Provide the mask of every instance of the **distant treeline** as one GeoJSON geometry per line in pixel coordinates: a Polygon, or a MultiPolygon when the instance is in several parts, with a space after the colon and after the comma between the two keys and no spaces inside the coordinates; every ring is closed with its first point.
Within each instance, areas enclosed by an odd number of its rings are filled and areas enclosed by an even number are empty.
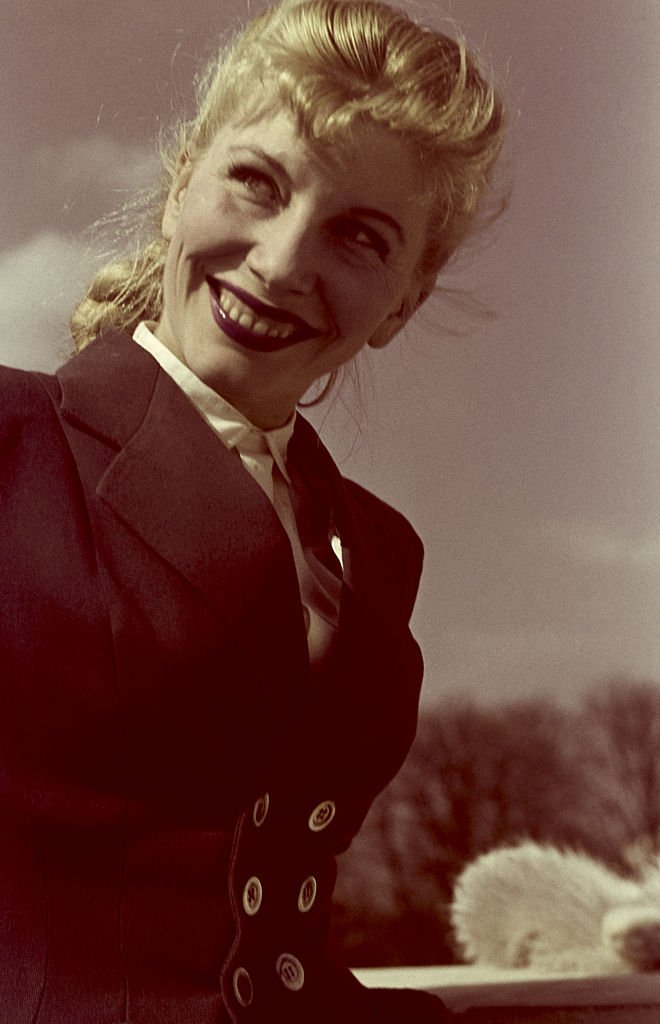
{"type": "Polygon", "coordinates": [[[341,860],[334,927],[335,943],[353,966],[455,962],[456,956],[447,913],[453,882],[464,864],[486,849],[528,838],[581,849],[631,874],[660,845],[660,684],[613,678],[597,685],[578,707],[569,710],[544,699],[502,704],[492,708],[451,699],[421,717],[417,739],[401,773],[375,803],[360,835],[341,860]]]}

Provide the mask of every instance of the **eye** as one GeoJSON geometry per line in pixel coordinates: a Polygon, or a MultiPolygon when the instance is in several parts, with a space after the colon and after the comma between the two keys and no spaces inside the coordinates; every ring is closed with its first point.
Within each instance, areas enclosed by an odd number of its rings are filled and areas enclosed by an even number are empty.
{"type": "Polygon", "coordinates": [[[280,194],[276,183],[271,176],[259,168],[248,164],[240,163],[231,165],[228,169],[228,177],[242,186],[252,199],[264,203],[271,203],[279,200],[280,194]]]}
{"type": "Polygon", "coordinates": [[[375,229],[361,221],[350,218],[341,218],[337,224],[337,231],[340,237],[357,247],[373,252],[382,260],[386,260],[390,252],[390,247],[386,239],[375,229]]]}

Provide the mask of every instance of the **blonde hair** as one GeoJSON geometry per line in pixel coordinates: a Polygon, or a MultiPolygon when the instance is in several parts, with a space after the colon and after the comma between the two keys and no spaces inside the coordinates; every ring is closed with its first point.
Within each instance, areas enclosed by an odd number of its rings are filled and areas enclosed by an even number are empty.
{"type": "Polygon", "coordinates": [[[288,106],[303,137],[310,142],[339,144],[370,121],[385,126],[411,142],[423,164],[434,201],[426,248],[418,269],[425,284],[422,298],[432,290],[437,274],[469,232],[477,216],[503,137],[502,101],[463,42],[414,22],[408,15],[377,0],[283,0],[254,19],[215,60],[198,84],[198,114],[175,131],[172,145],[163,154],[165,176],[153,223],[154,239],[139,247],[134,258],[115,261],[99,272],[70,319],[75,349],[81,349],[108,324],[132,332],[140,319],[159,319],[162,307],[162,281],[167,244],[159,235],[163,203],[175,178],[205,150],[221,126],[233,119],[246,120],[272,106],[288,106]]]}

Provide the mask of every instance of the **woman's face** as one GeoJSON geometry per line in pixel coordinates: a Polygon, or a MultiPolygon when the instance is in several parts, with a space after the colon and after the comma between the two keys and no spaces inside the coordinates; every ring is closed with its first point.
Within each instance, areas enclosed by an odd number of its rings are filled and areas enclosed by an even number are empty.
{"type": "Polygon", "coordinates": [[[421,288],[415,271],[424,245],[429,203],[424,197],[421,173],[410,147],[386,128],[366,127],[339,159],[308,145],[287,113],[280,112],[247,124],[223,126],[191,169],[184,167],[170,194],[163,219],[163,235],[170,242],[165,266],[163,311],[155,333],[191,370],[257,425],[266,428],[283,425],[310,384],[353,357],[366,344],[385,345],[405,321],[400,305],[409,296],[414,304],[421,288]]]}

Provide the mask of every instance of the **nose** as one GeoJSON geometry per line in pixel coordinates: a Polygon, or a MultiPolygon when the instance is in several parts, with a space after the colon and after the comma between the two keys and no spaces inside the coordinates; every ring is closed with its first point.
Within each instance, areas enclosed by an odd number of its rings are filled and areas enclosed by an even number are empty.
{"type": "Polygon", "coordinates": [[[314,226],[306,216],[288,209],[275,218],[261,222],[247,257],[247,264],[250,270],[271,293],[289,293],[308,296],[314,291],[320,272],[320,253],[314,226]]]}

